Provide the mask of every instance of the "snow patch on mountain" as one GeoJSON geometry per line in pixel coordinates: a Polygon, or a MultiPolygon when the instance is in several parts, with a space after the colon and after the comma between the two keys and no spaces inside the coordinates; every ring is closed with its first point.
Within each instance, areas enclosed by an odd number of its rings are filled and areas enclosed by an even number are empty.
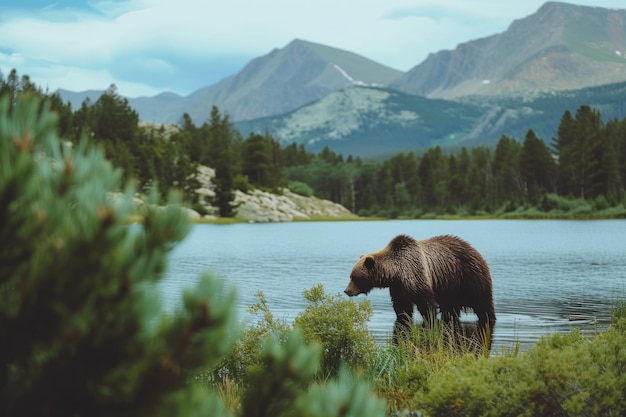
{"type": "Polygon", "coordinates": [[[359,80],[357,80],[352,77],[342,68],[338,65],[333,63],[333,67],[345,78],[351,83],[354,85],[358,86],[371,87],[382,87],[382,85],[374,83],[370,84],[359,80]]]}

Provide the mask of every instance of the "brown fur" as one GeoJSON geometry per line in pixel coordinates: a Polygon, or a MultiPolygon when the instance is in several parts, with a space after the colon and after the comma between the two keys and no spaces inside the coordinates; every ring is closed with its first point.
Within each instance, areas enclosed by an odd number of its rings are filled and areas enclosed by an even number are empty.
{"type": "Polygon", "coordinates": [[[489,335],[486,341],[489,349],[491,337],[496,320],[492,292],[492,281],[488,265],[481,255],[467,242],[457,237],[448,235],[433,237],[425,240],[417,241],[407,235],[398,235],[384,249],[361,257],[352,270],[350,277],[350,282],[344,292],[349,296],[368,293],[374,288],[389,288],[393,306],[397,316],[394,328],[394,339],[411,325],[414,304],[418,309],[426,326],[432,323],[439,309],[444,320],[458,322],[461,310],[472,310],[477,315],[479,335],[489,335]]]}

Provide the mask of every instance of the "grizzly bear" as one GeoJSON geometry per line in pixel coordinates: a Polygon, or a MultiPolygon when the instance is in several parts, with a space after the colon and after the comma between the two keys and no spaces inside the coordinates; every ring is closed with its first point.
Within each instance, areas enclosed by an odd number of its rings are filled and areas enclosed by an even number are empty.
{"type": "Polygon", "coordinates": [[[457,237],[449,235],[438,236],[418,241],[406,235],[399,235],[392,239],[384,249],[367,255],[362,255],[351,272],[349,284],[344,292],[350,297],[362,294],[367,294],[374,288],[389,288],[392,302],[397,318],[394,327],[394,342],[411,327],[414,304],[421,315],[425,326],[433,324],[439,308],[443,322],[458,323],[461,310],[472,310],[478,317],[478,334],[485,347],[490,350],[491,337],[496,321],[492,292],[492,281],[488,265],[478,251],[465,241],[457,237]]]}

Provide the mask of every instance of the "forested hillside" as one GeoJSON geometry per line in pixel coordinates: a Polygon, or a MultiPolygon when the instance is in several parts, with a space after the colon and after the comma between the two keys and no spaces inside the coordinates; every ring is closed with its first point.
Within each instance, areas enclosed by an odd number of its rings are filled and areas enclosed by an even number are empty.
{"type": "Polygon", "coordinates": [[[215,168],[216,197],[213,202],[222,216],[233,216],[233,190],[247,191],[251,186],[271,191],[287,187],[298,193],[330,199],[361,215],[426,217],[434,215],[494,215],[543,213],[585,215],[602,210],[611,215],[624,216],[624,185],[626,181],[626,119],[603,121],[599,110],[583,105],[574,114],[565,110],[560,120],[556,138],[540,138],[529,128],[524,138],[502,136],[495,147],[462,148],[454,153],[447,153],[438,147],[430,148],[422,154],[400,153],[384,161],[368,160],[336,153],[327,148],[316,154],[309,152],[301,145],[282,146],[268,134],[251,134],[245,138],[233,126],[229,118],[214,107],[205,123],[199,126],[186,114],[181,116],[181,126],[153,126],[140,124],[137,114],[112,86],[95,102],[86,101],[75,111],[56,94],[47,94],[32,84],[27,75],[20,78],[14,70],[7,78],[0,78],[0,93],[15,96],[26,93],[45,96],[58,115],[60,135],[75,143],[83,135],[88,135],[93,143],[104,148],[107,157],[123,171],[125,177],[137,179],[141,190],[157,180],[163,196],[171,188],[181,189],[189,206],[198,206],[196,175],[198,164],[215,168]]]}

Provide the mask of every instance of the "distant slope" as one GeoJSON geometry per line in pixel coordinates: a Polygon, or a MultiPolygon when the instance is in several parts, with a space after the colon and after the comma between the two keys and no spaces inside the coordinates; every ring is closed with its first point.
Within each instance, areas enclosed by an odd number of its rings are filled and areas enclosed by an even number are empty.
{"type": "Polygon", "coordinates": [[[103,94],[104,90],[88,90],[80,92],[75,92],[62,89],[57,90],[64,102],[69,101],[74,111],[81,108],[83,102],[88,98],[93,104],[103,94]]]}
{"type": "Polygon", "coordinates": [[[626,10],[615,10],[553,2],[548,2],[533,15],[513,22],[507,31],[488,37],[461,44],[454,50],[441,51],[430,55],[426,60],[409,71],[390,86],[407,93],[437,98],[453,98],[477,94],[490,95],[521,95],[539,91],[573,89],[626,81],[626,10]]]}
{"type": "MultiPolygon", "coordinates": [[[[140,120],[150,122],[162,123],[163,120],[171,120],[171,123],[177,123],[181,120],[183,113],[179,113],[179,103],[183,98],[177,94],[171,93],[162,93],[152,97],[127,98],[129,104],[140,116],[140,120]]],[[[87,99],[93,104],[104,94],[105,90],[89,90],[81,92],[73,92],[68,90],[60,89],[58,91],[64,101],[70,102],[73,110],[77,110],[81,108],[83,102],[87,99]]]]}
{"type": "Polygon", "coordinates": [[[228,113],[232,120],[240,121],[284,113],[321,98],[329,93],[354,84],[386,84],[401,75],[402,73],[350,52],[300,40],[295,40],[282,49],[276,49],[268,54],[253,60],[239,73],[222,81],[217,84],[200,90],[188,97],[185,109],[191,116],[193,120],[200,120],[208,115],[211,105],[216,105],[224,112],[228,113]]]}
{"type": "Polygon", "coordinates": [[[175,124],[186,111],[197,125],[207,120],[212,106],[217,106],[221,112],[230,116],[231,120],[238,121],[284,113],[321,98],[331,92],[353,85],[380,85],[387,84],[402,75],[401,71],[395,70],[353,53],[301,40],[294,40],[282,49],[275,49],[268,54],[252,60],[238,73],[210,86],[200,89],[188,96],[155,105],[150,99],[130,100],[131,104],[137,109],[142,119],[175,124]]]}
{"type": "Polygon", "coordinates": [[[294,143],[305,144],[309,150],[318,151],[327,146],[336,151],[359,156],[374,156],[399,150],[417,150],[424,149],[435,144],[456,143],[463,137],[468,137],[484,111],[480,106],[458,103],[442,100],[432,100],[387,89],[367,87],[353,87],[331,93],[316,102],[280,116],[271,117],[236,123],[236,127],[245,137],[251,132],[269,132],[284,144],[294,143]]]}
{"type": "MultiPolygon", "coordinates": [[[[624,105],[626,73],[626,11],[548,2],[533,15],[513,22],[506,32],[459,45],[455,50],[433,54],[406,74],[347,51],[300,40],[253,60],[239,73],[185,97],[169,93],[128,100],[144,121],[162,123],[178,123],[186,111],[197,126],[207,120],[213,105],[229,116],[245,136],[252,131],[263,132],[267,129],[285,143],[304,143],[313,151],[327,145],[338,151],[355,155],[377,155],[436,146],[494,145],[502,134],[522,139],[529,127],[548,142],[554,134],[561,116],[566,109],[575,112],[583,103],[598,108],[605,118],[625,118],[624,105]]],[[[76,109],[85,97],[102,93],[102,92],[62,93],[63,98],[77,101],[76,109]]]]}
{"type": "Polygon", "coordinates": [[[236,127],[246,136],[251,132],[263,133],[267,130],[284,145],[292,143],[304,144],[311,151],[320,151],[324,146],[347,155],[367,157],[386,156],[399,152],[418,151],[437,145],[447,148],[482,146],[494,146],[503,134],[523,141],[528,129],[533,129],[538,136],[549,143],[555,135],[563,113],[568,110],[574,115],[580,106],[589,105],[599,110],[605,121],[615,118],[622,119],[626,117],[626,83],[614,84],[569,91],[549,92],[537,95],[531,99],[519,96],[482,98],[474,97],[458,102],[411,95],[388,89],[355,87],[332,93],[320,100],[297,110],[283,115],[236,123],[236,127]]]}
{"type": "MultiPolygon", "coordinates": [[[[576,90],[565,90],[554,92],[547,92],[537,95],[531,99],[524,97],[495,97],[487,100],[483,98],[479,103],[490,108],[495,108],[512,116],[501,122],[501,126],[495,129],[490,127],[484,134],[477,132],[466,144],[470,146],[477,145],[494,145],[503,133],[519,140],[523,140],[527,131],[532,128],[536,135],[548,143],[556,136],[559,123],[565,111],[569,110],[573,117],[581,105],[587,105],[599,111],[605,123],[612,119],[626,119],[626,82],[595,86],[576,90]]],[[[466,102],[470,104],[471,100],[466,102]]]]}
{"type": "MultiPolygon", "coordinates": [[[[139,114],[143,121],[162,123],[178,123],[184,113],[188,113],[195,124],[199,125],[208,120],[212,106],[217,106],[222,114],[228,114],[231,120],[236,121],[252,119],[288,112],[319,99],[332,92],[354,85],[385,85],[400,77],[403,73],[354,53],[302,40],[294,40],[282,49],[276,49],[265,55],[252,60],[238,73],[224,79],[213,85],[201,88],[188,96],[182,97],[172,93],[165,93],[152,97],[130,98],[129,103],[139,114]]],[[[100,97],[103,91],[91,91],[80,93],[60,90],[61,96],[72,103],[73,108],[79,108],[83,100],[88,96],[94,101],[100,97]]]]}

